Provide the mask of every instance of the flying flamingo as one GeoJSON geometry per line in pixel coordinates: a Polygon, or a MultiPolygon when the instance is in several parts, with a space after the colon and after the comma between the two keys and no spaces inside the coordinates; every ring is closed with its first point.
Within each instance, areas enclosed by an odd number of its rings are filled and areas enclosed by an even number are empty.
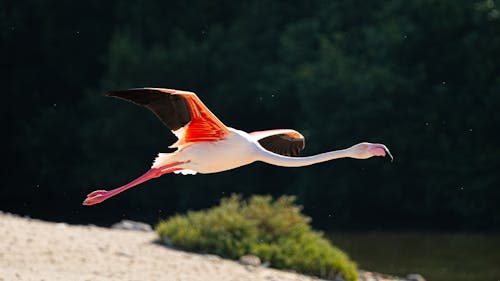
{"type": "Polygon", "coordinates": [[[101,202],[141,183],[168,173],[194,174],[198,173],[207,174],[230,170],[257,161],[261,161],[274,165],[286,167],[299,167],[341,158],[367,159],[373,156],[389,156],[392,161],[392,156],[385,145],[363,142],[346,149],[337,150],[306,157],[297,157],[305,144],[305,138],[298,132],[291,129],[279,129],[247,133],[243,131],[227,127],[205,106],[195,93],[171,89],[155,88],[138,88],[134,89],[106,92],[106,96],[121,98],[146,107],[155,113],[160,120],[177,136],[178,141],[169,147],[178,149],[172,153],[159,153],[150,169],[145,174],[125,185],[109,191],[99,190],[89,193],[82,205],[93,205],[101,202]]]}

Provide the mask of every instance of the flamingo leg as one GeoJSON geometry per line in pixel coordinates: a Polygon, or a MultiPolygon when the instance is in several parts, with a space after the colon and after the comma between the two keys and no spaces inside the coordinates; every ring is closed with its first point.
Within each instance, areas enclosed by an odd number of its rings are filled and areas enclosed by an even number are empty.
{"type": "Polygon", "coordinates": [[[158,168],[152,168],[144,174],[136,179],[127,184],[109,191],[105,190],[97,190],[88,194],[86,199],[83,201],[83,205],[89,206],[100,203],[126,190],[144,182],[149,180],[160,176],[164,174],[172,172],[183,169],[179,165],[186,162],[175,162],[158,168]]]}

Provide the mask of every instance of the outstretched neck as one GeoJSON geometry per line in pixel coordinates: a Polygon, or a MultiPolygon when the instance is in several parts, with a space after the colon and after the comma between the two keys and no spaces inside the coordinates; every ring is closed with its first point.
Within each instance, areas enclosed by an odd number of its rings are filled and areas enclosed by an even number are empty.
{"type": "Polygon", "coordinates": [[[319,154],[313,156],[301,157],[288,157],[273,153],[263,149],[260,154],[259,161],[265,162],[273,165],[287,167],[301,167],[332,160],[342,158],[351,157],[348,149],[337,150],[319,154]]]}

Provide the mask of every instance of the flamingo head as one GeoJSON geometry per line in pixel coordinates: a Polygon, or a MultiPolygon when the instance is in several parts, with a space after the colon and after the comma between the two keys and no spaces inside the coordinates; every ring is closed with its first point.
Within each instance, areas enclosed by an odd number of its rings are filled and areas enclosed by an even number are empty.
{"type": "Polygon", "coordinates": [[[366,159],[375,156],[389,156],[391,160],[391,162],[393,161],[393,157],[389,150],[386,146],[382,144],[374,143],[362,142],[364,143],[360,143],[353,146],[348,149],[349,153],[349,157],[357,159],[366,159]]]}

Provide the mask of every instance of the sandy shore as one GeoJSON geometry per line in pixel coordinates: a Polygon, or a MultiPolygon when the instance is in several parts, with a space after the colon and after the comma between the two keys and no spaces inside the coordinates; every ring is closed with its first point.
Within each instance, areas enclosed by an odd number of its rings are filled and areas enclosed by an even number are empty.
{"type": "MultiPolygon", "coordinates": [[[[91,226],[81,226],[47,222],[0,213],[0,281],[22,280],[51,281],[55,280],[68,281],[103,280],[138,281],[153,280],[191,281],[200,280],[233,281],[242,280],[263,281],[284,280],[303,281],[320,280],[316,278],[268,268],[242,265],[237,262],[223,259],[213,255],[203,255],[174,250],[155,243],[157,237],[154,232],[129,231],[91,226]]],[[[370,273],[364,273],[361,280],[394,280],[382,278],[373,279],[369,278],[370,273]]]]}

